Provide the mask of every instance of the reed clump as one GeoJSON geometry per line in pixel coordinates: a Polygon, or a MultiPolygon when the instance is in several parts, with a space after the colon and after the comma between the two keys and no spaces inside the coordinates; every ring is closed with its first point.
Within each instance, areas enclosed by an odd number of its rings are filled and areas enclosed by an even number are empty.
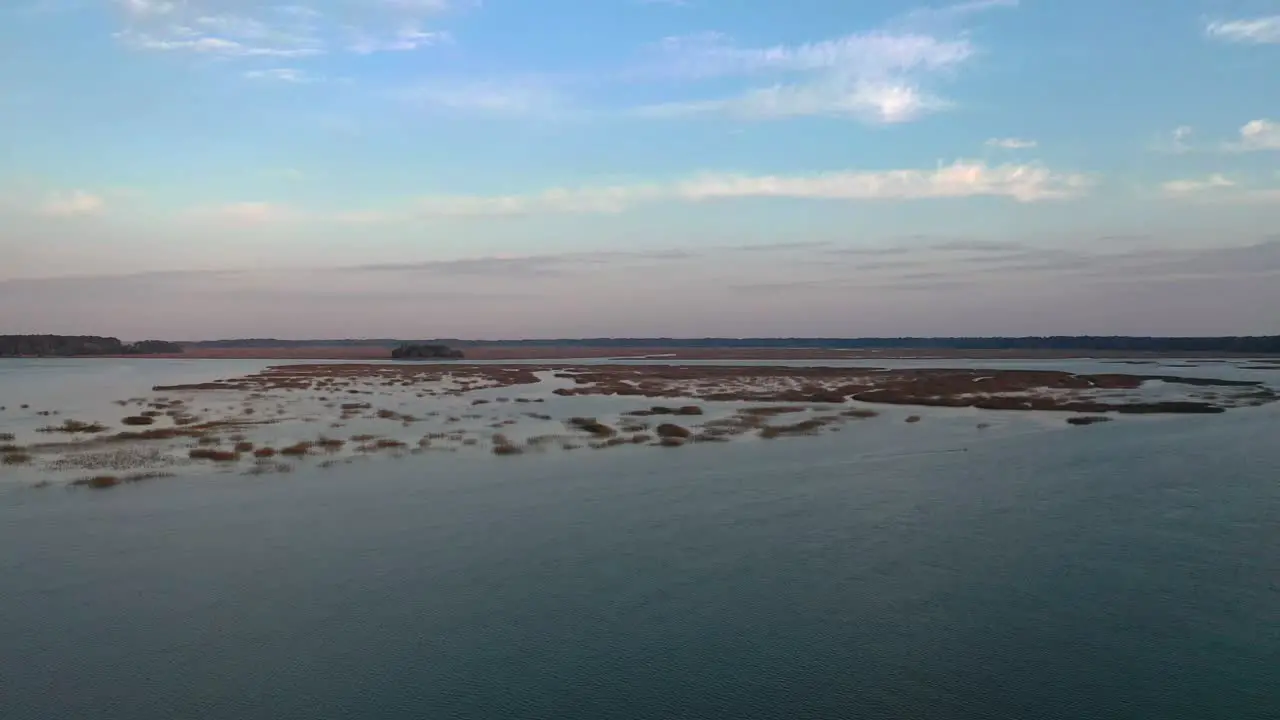
{"type": "Polygon", "coordinates": [[[594,418],[578,417],[573,417],[565,422],[569,426],[597,437],[606,438],[616,435],[617,431],[613,428],[600,422],[594,418]]]}
{"type": "Polygon", "coordinates": [[[16,452],[10,452],[0,455],[0,464],[10,466],[29,464],[32,460],[32,456],[26,452],[18,451],[16,452]]]}
{"type": "Polygon", "coordinates": [[[103,432],[107,429],[106,426],[95,422],[83,422],[72,419],[68,419],[58,426],[48,426],[40,428],[36,431],[43,433],[62,433],[73,434],[88,433],[90,434],[103,432]]]}
{"type": "Polygon", "coordinates": [[[239,453],[233,451],[214,448],[202,448],[191,449],[187,455],[194,460],[209,460],[215,462],[226,463],[239,461],[240,457],[239,453]]]}
{"type": "Polygon", "coordinates": [[[686,428],[678,425],[668,423],[660,425],[655,429],[655,433],[661,438],[666,439],[670,438],[684,440],[692,437],[692,432],[686,428]]]}

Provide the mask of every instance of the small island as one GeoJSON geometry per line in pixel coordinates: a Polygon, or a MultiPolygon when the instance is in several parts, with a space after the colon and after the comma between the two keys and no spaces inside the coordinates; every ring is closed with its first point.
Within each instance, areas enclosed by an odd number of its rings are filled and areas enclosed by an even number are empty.
{"type": "Polygon", "coordinates": [[[392,359],[446,359],[455,360],[464,358],[464,352],[445,345],[433,344],[413,344],[405,343],[392,350],[391,355],[392,359]]]}

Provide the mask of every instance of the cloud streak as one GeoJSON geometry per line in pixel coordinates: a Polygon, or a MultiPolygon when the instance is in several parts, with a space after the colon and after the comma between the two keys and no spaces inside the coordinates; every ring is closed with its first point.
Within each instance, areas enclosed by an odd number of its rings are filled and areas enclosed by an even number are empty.
{"type": "Polygon", "coordinates": [[[102,197],[82,190],[75,190],[69,192],[52,194],[36,208],[37,214],[49,217],[74,217],[98,214],[106,208],[106,202],[102,197]]]}
{"type": "Polygon", "coordinates": [[[122,12],[124,26],[115,37],[127,46],[144,51],[193,54],[227,58],[308,58],[342,51],[363,55],[386,52],[408,52],[450,41],[448,32],[428,26],[449,11],[474,4],[439,0],[341,0],[324,11],[308,6],[284,4],[252,4],[230,13],[219,0],[115,0],[122,12]]]}
{"type": "Polygon", "coordinates": [[[1161,186],[1161,190],[1167,197],[1184,198],[1236,187],[1237,183],[1220,174],[1213,174],[1203,179],[1184,179],[1165,182],[1161,186]]]}
{"type": "Polygon", "coordinates": [[[1280,44],[1280,15],[1273,15],[1254,18],[1209,22],[1205,31],[1210,38],[1226,42],[1245,44],[1280,44]]]}
{"type": "Polygon", "coordinates": [[[656,118],[717,115],[756,120],[809,116],[848,118],[875,124],[906,123],[949,107],[952,103],[927,89],[932,80],[954,72],[979,52],[964,34],[944,35],[935,31],[962,17],[990,9],[1017,6],[1010,0],[982,0],[904,16],[893,28],[868,31],[812,43],[744,48],[719,32],[667,38],[656,46],[655,73],[691,82],[720,78],[747,78],[757,83],[729,96],[653,104],[637,108],[637,115],[656,118]]]}
{"type": "Polygon", "coordinates": [[[1038,146],[1037,141],[1010,137],[1011,138],[992,138],[987,140],[985,144],[989,147],[1011,150],[1032,149],[1038,146]]]}
{"type": "Polygon", "coordinates": [[[932,170],[847,171],[795,176],[770,175],[706,174],[673,183],[566,189],[562,188],[524,195],[484,196],[429,196],[418,201],[417,213],[427,216],[513,216],[542,213],[618,213],[640,205],[662,201],[699,202],[754,198],[845,201],[901,201],[974,197],[1005,197],[1024,203],[1073,198],[1088,190],[1090,179],[1083,174],[1055,172],[1037,165],[1021,164],[989,165],[980,161],[961,161],[932,170]]]}

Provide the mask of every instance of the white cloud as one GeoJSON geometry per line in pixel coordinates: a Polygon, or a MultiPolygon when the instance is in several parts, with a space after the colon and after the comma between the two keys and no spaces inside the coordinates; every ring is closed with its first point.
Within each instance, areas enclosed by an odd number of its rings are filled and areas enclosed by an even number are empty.
{"type": "Polygon", "coordinates": [[[1161,191],[1168,197],[1182,198],[1236,187],[1237,183],[1220,174],[1213,174],[1203,179],[1188,179],[1168,181],[1161,185],[1161,191]]]}
{"type": "Polygon", "coordinates": [[[160,15],[173,12],[176,8],[175,4],[167,0],[121,0],[121,3],[126,12],[136,15],[142,16],[149,15],[160,15]]]}
{"type": "Polygon", "coordinates": [[[448,33],[440,31],[427,31],[415,24],[409,24],[401,27],[389,35],[382,36],[362,34],[350,44],[348,49],[355,53],[364,55],[381,52],[399,52],[412,51],[421,48],[451,42],[452,38],[448,33]]]}
{"type": "Polygon", "coordinates": [[[126,44],[145,51],[184,52],[232,57],[305,57],[343,51],[361,54],[415,50],[448,41],[449,33],[427,26],[445,12],[479,4],[474,2],[450,2],[443,0],[345,0],[326,12],[306,5],[258,3],[237,4],[238,12],[230,12],[223,0],[116,0],[124,10],[125,26],[115,36],[126,44]]]}
{"type": "Polygon", "coordinates": [[[1156,138],[1149,148],[1152,152],[1172,154],[1184,154],[1193,150],[1187,141],[1194,135],[1193,127],[1184,125],[1175,128],[1171,131],[1156,138]]]}
{"type": "Polygon", "coordinates": [[[945,101],[925,94],[910,85],[855,80],[847,83],[840,79],[830,79],[807,85],[776,85],[752,90],[738,97],[694,102],[661,104],[641,108],[638,114],[651,117],[671,117],[710,114],[721,114],[744,119],[774,119],[803,116],[849,117],[875,123],[891,124],[912,121],[924,114],[947,106],[945,101]]]}
{"type": "Polygon", "coordinates": [[[899,72],[947,68],[967,60],[974,52],[974,47],[965,39],[942,40],[925,34],[876,31],[846,35],[836,39],[790,46],[782,45],[758,48],[737,47],[723,34],[709,33],[664,39],[656,48],[662,57],[662,66],[669,73],[693,78],[750,75],[771,71],[806,72],[837,70],[868,77],[881,76],[899,72]]]}
{"type": "Polygon", "coordinates": [[[1010,150],[1029,149],[1036,148],[1038,145],[1037,141],[1017,138],[991,138],[986,141],[986,146],[1010,150]]]}
{"type": "Polygon", "coordinates": [[[1206,28],[1207,35],[1213,38],[1228,42],[1251,44],[1271,44],[1280,43],[1280,14],[1249,19],[1244,19],[1228,21],[1217,21],[1209,23],[1206,28]]]}
{"type": "Polygon", "coordinates": [[[533,194],[498,196],[433,196],[421,199],[416,207],[420,214],[431,216],[511,216],[540,213],[615,213],[648,203],[663,201],[698,202],[729,199],[774,198],[854,201],[896,201],[987,196],[1010,198],[1023,203],[1075,197],[1085,191],[1091,182],[1085,175],[1057,173],[1036,165],[988,165],[980,161],[959,161],[933,170],[846,171],[803,176],[758,176],[735,174],[706,174],[675,183],[550,190],[533,194]]]}
{"type": "Polygon", "coordinates": [[[1229,148],[1239,151],[1255,151],[1280,150],[1280,122],[1264,119],[1259,119],[1248,122],[1240,128],[1238,142],[1231,144],[1229,148]]]}
{"type": "Polygon", "coordinates": [[[267,202],[238,202],[215,207],[197,210],[195,214],[243,224],[264,224],[297,218],[299,214],[284,206],[267,202]]]}
{"type": "Polygon", "coordinates": [[[1280,203],[1280,188],[1253,184],[1245,184],[1229,178],[1221,174],[1216,173],[1202,179],[1191,179],[1168,181],[1161,186],[1162,194],[1172,199],[1231,204],[1271,204],[1280,203]]]}
{"type": "Polygon", "coordinates": [[[57,193],[50,196],[37,207],[38,214],[54,217],[70,217],[96,214],[104,209],[106,204],[103,197],[80,190],[76,190],[65,193],[57,193]]]}
{"type": "Polygon", "coordinates": [[[953,19],[985,9],[1016,6],[1011,0],[980,0],[903,18],[896,24],[897,28],[855,33],[819,42],[761,47],[741,47],[722,34],[713,33],[667,38],[654,48],[656,59],[649,72],[694,82],[714,78],[758,79],[736,94],[708,99],[663,103],[639,108],[638,114],[653,117],[717,114],[759,119],[811,116],[847,117],[874,123],[908,122],[951,105],[927,89],[930,80],[947,75],[975,56],[977,49],[962,32],[946,36],[918,29],[926,16],[939,21],[944,15],[953,19]]]}
{"type": "Polygon", "coordinates": [[[300,69],[283,67],[258,70],[246,71],[243,76],[252,80],[274,81],[299,84],[315,82],[319,80],[300,69]]]}

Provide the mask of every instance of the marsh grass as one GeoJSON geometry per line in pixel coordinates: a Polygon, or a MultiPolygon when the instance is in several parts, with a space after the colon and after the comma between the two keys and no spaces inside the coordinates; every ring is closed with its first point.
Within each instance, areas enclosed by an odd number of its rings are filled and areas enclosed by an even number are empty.
{"type": "Polygon", "coordinates": [[[617,431],[613,428],[600,422],[594,418],[578,417],[573,417],[566,421],[567,425],[574,428],[597,437],[606,438],[616,435],[617,431]]]}
{"type": "Polygon", "coordinates": [[[759,433],[760,437],[767,439],[772,439],[784,436],[811,435],[833,422],[834,418],[814,418],[789,425],[779,426],[764,426],[759,433]]]}
{"type": "Polygon", "coordinates": [[[71,483],[72,486],[85,487],[92,489],[98,490],[111,488],[119,486],[122,482],[118,477],[102,475],[78,480],[71,483]]]}
{"type": "Polygon", "coordinates": [[[346,441],[339,439],[331,438],[321,435],[316,441],[316,446],[327,452],[336,452],[342,449],[345,445],[346,441]]]}
{"type": "Polygon", "coordinates": [[[95,422],[83,422],[72,419],[68,419],[58,426],[48,426],[37,429],[37,432],[46,433],[62,433],[73,434],[88,433],[90,434],[103,432],[107,429],[106,426],[95,422]]]}
{"type": "Polygon", "coordinates": [[[311,442],[302,441],[279,450],[279,454],[287,456],[294,457],[304,456],[308,454],[313,446],[311,442]]]}
{"type": "Polygon", "coordinates": [[[673,424],[668,423],[657,426],[655,433],[661,438],[666,439],[670,438],[684,440],[692,436],[692,432],[686,428],[673,424]]]}
{"type": "Polygon", "coordinates": [[[216,462],[224,463],[237,462],[240,458],[240,454],[233,451],[224,450],[213,448],[194,448],[189,451],[188,457],[194,460],[208,460],[216,462]]]}

